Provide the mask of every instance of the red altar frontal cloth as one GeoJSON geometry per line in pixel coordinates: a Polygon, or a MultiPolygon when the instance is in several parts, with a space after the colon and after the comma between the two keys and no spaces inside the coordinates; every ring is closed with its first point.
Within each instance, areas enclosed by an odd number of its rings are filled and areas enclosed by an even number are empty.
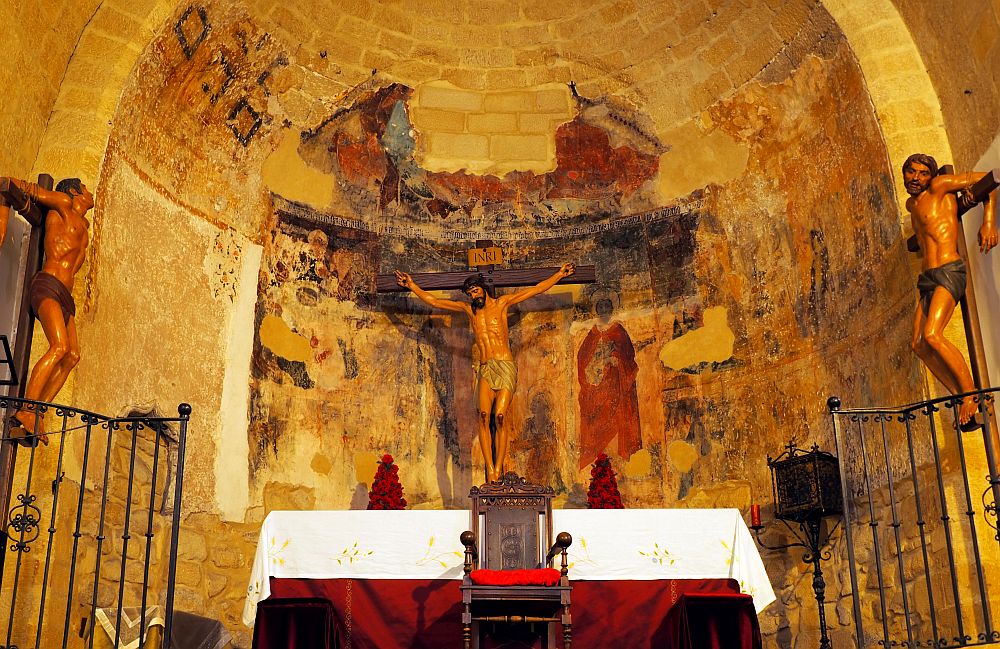
{"type": "MultiPolygon", "coordinates": [[[[288,598],[323,598],[332,602],[336,624],[329,646],[345,649],[461,649],[461,597],[458,580],[270,579],[270,601],[275,602],[288,598]]],[[[670,624],[667,614],[685,593],[739,594],[739,584],[733,579],[687,579],[683,580],[617,581],[572,581],[573,649],[633,649],[681,647],[671,635],[676,633],[677,622],[670,624]]],[[[287,639],[258,637],[255,633],[255,649],[307,649],[288,644],[287,639]]],[[[265,607],[258,609],[256,625],[274,624],[260,616],[289,615],[287,607],[265,607]]],[[[735,645],[731,649],[760,647],[758,634],[757,644],[735,645]]],[[[730,645],[705,645],[705,649],[729,649],[730,645]]],[[[748,611],[756,628],[756,616],[751,602],[748,611]]]]}
{"type": "Polygon", "coordinates": [[[762,645],[758,623],[751,596],[744,594],[732,593],[691,592],[681,594],[676,604],[666,616],[666,629],[669,646],[678,649],[761,649],[762,645]]]}

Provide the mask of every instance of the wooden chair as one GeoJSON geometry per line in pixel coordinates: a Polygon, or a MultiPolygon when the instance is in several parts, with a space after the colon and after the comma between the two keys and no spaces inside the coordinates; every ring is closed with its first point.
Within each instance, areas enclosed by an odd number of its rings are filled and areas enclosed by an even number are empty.
{"type": "Polygon", "coordinates": [[[498,481],[471,489],[471,529],[460,536],[465,549],[464,579],[461,588],[463,602],[462,625],[464,649],[477,649],[484,644],[488,630],[511,624],[547,625],[542,638],[545,649],[555,649],[558,623],[562,623],[563,649],[569,649],[571,644],[570,587],[568,579],[567,548],[573,543],[570,534],[562,532],[553,540],[552,515],[553,489],[530,483],[509,471],[498,481]],[[551,564],[557,554],[561,556],[560,570],[552,569],[551,564]]]}

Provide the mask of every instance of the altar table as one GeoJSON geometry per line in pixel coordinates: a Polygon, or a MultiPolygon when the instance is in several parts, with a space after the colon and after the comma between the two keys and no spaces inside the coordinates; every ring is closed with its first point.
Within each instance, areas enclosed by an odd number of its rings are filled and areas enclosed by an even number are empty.
{"type": "MultiPolygon", "coordinates": [[[[388,647],[390,639],[406,647],[442,646],[440,638],[460,638],[460,592],[463,558],[459,535],[470,526],[468,510],[398,511],[273,511],[262,524],[242,620],[250,627],[255,621],[257,603],[269,597],[317,596],[332,600],[340,618],[341,633],[353,634],[352,647],[388,647]]],[[[655,637],[671,605],[685,592],[738,591],[749,594],[758,613],[776,599],[756,546],[737,509],[694,510],[690,509],[653,510],[627,509],[623,510],[556,510],[553,514],[555,532],[568,531],[574,538],[569,554],[576,646],[602,646],[586,641],[588,635],[599,639],[610,630],[643,623],[642,638],[655,637]]]]}

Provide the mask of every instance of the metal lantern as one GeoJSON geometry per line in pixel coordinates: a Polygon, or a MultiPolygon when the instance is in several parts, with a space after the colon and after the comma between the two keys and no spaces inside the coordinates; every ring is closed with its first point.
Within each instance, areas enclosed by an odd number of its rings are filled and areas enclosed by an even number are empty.
{"type": "Polygon", "coordinates": [[[786,451],[774,459],[768,458],[768,465],[771,470],[775,507],[775,518],[798,522],[842,513],[842,497],[838,459],[830,453],[821,451],[816,444],[808,451],[799,450],[792,443],[786,447],[786,451]]]}
{"type": "Polygon", "coordinates": [[[776,517],[795,538],[793,542],[769,546],[759,537],[764,528],[759,519],[759,505],[752,506],[752,529],[760,546],[772,550],[800,547],[807,551],[801,560],[813,566],[813,588],[818,607],[820,636],[819,649],[832,649],[832,644],[827,632],[825,610],[825,583],[820,562],[830,559],[831,553],[822,549],[841,521],[836,522],[832,530],[827,531],[824,517],[841,514],[843,508],[839,464],[835,455],[821,451],[816,443],[807,451],[797,448],[794,438],[786,446],[784,452],[776,458],[767,457],[767,463],[771,471],[776,517]],[[797,531],[789,522],[797,523],[797,531]]]}

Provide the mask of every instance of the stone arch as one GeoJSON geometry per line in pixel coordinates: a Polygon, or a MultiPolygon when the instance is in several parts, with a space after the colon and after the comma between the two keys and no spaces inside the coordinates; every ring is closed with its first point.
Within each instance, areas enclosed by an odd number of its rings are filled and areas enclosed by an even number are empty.
{"type": "MultiPolygon", "coordinates": [[[[44,171],[60,177],[71,173],[96,182],[109,139],[112,121],[130,72],[167,17],[180,5],[176,0],[147,0],[143,2],[105,0],[87,23],[72,54],[41,141],[34,167],[36,173],[44,171]],[[99,89],[88,86],[85,79],[102,78],[99,89]]],[[[919,49],[892,0],[823,0],[822,4],[834,18],[848,40],[862,68],[881,127],[891,165],[895,171],[910,152],[920,149],[946,161],[952,158],[940,102],[919,49]]]]}
{"type": "MultiPolygon", "coordinates": [[[[939,98],[918,47],[892,0],[823,0],[823,4],[839,25],[859,61],[880,125],[896,186],[900,185],[901,165],[909,154],[919,151],[930,154],[942,161],[952,161],[952,153],[939,98]]],[[[897,191],[896,196],[903,215],[905,195],[897,191]]]]}
{"type": "Polygon", "coordinates": [[[49,173],[55,177],[78,176],[95,187],[108,143],[114,115],[132,69],[164,21],[178,4],[176,0],[149,0],[133,2],[129,0],[104,0],[84,28],[69,60],[43,134],[34,165],[34,173],[49,173]],[[102,81],[95,87],[87,81],[95,79],[102,81]]]}

